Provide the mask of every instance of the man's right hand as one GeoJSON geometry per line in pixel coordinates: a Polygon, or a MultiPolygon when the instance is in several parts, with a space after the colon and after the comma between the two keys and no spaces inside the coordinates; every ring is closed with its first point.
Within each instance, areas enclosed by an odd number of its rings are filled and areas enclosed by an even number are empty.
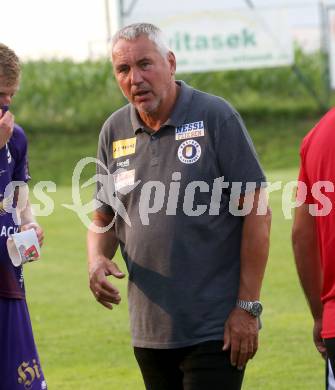
{"type": "Polygon", "coordinates": [[[89,278],[90,288],[97,301],[107,308],[112,310],[114,304],[119,304],[121,300],[120,294],[118,290],[108,281],[107,276],[113,276],[119,279],[125,278],[125,274],[119,270],[118,266],[112,261],[105,257],[101,257],[95,260],[93,264],[90,265],[89,272],[89,278]]]}
{"type": "Polygon", "coordinates": [[[2,110],[0,110],[0,149],[4,147],[9,140],[12,135],[14,127],[14,116],[8,110],[2,117],[2,110]]]}

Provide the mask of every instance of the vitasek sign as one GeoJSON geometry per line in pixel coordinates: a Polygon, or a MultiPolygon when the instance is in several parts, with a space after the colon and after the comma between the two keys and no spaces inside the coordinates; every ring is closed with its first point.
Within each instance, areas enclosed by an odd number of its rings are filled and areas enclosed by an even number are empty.
{"type": "Polygon", "coordinates": [[[191,72],[230,69],[241,69],[287,65],[292,65],[294,58],[294,53],[292,40],[286,12],[282,10],[262,9],[258,10],[244,9],[220,9],[220,2],[208,1],[202,2],[207,10],[201,10],[197,1],[187,10],[174,9],[170,7],[164,10],[164,6],[151,8],[150,13],[144,14],[146,1],[142,0],[138,2],[143,11],[136,7],[132,15],[123,20],[124,25],[134,22],[145,21],[151,22],[157,25],[164,31],[168,38],[170,46],[176,55],[178,72],[191,72]],[[216,7],[210,4],[216,3],[216,7]]]}

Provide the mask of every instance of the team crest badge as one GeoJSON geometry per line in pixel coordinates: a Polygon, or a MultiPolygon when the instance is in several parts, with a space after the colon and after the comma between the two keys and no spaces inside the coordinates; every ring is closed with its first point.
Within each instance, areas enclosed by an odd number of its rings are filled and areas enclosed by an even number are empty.
{"type": "Polygon", "coordinates": [[[201,154],[201,148],[200,144],[196,141],[192,139],[191,140],[187,140],[185,141],[179,146],[178,151],[178,157],[181,162],[187,164],[192,164],[196,162],[200,158],[201,154]]]}

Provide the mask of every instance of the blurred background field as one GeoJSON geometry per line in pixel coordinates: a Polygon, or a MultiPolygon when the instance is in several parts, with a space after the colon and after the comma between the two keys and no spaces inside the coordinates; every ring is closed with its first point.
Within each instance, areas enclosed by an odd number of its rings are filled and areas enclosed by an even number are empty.
{"type": "MultiPolygon", "coordinates": [[[[46,237],[43,253],[43,261],[25,266],[27,292],[36,337],[43,366],[50,389],[115,390],[139,390],[144,388],[131,348],[128,323],[126,281],[115,281],[122,291],[122,304],[111,312],[96,303],[88,288],[85,247],[86,230],[75,213],[63,207],[63,203],[71,204],[71,178],[76,162],[83,157],[95,156],[99,131],[107,116],[125,103],[111,75],[111,65],[106,61],[75,63],[67,61],[31,61],[24,64],[21,88],[12,106],[17,122],[26,129],[30,145],[30,167],[33,178],[32,185],[41,180],[53,180],[57,186],[57,192],[49,194],[55,203],[55,211],[48,217],[40,217],[40,223],[44,226],[46,237]]],[[[334,98],[328,99],[323,80],[323,56],[319,53],[308,55],[297,51],[296,60],[313,87],[319,92],[320,102],[313,99],[290,68],[285,68],[186,75],[178,75],[194,87],[222,96],[231,102],[242,115],[250,132],[269,180],[287,182],[296,178],[299,160],[299,145],[302,138],[332,103],[334,98]]],[[[277,191],[270,196],[273,213],[270,259],[265,278],[262,297],[265,307],[259,352],[256,359],[249,364],[243,389],[249,390],[314,390],[323,388],[323,363],[317,354],[312,343],[312,322],[295,272],[290,243],[291,220],[284,220],[281,202],[281,192],[277,191]]],[[[91,165],[82,178],[89,178],[95,170],[91,165]]],[[[118,255],[118,262],[124,268],[122,259],[118,255]]],[[[90,191],[85,191],[84,198],[88,199],[90,191]]]]}
{"type": "MultiPolygon", "coordinates": [[[[69,60],[61,61],[35,61],[24,63],[21,86],[12,106],[17,120],[27,131],[30,142],[31,168],[34,180],[53,180],[60,184],[70,184],[73,167],[80,157],[89,155],[94,156],[96,152],[96,143],[99,131],[105,119],[114,111],[124,104],[125,100],[117,87],[112,74],[111,64],[106,60],[75,63],[69,60]]],[[[194,87],[223,97],[230,101],[242,115],[253,138],[262,161],[267,169],[294,166],[298,163],[297,149],[302,137],[332,102],[325,87],[324,70],[324,56],[319,52],[305,54],[297,49],[295,55],[296,63],[304,77],[308,80],[308,87],[317,93],[317,100],[305,87],[291,68],[287,67],[266,69],[176,75],[194,87]]]]}

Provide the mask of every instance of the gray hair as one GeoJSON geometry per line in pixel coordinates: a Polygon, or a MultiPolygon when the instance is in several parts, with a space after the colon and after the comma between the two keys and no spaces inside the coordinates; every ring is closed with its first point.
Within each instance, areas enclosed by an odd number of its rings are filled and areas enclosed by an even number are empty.
{"type": "Polygon", "coordinates": [[[112,38],[111,45],[111,51],[117,42],[121,39],[131,41],[136,39],[142,35],[144,35],[155,44],[162,55],[166,56],[170,50],[166,39],[162,32],[159,28],[152,24],[148,23],[135,23],[124,27],[117,31],[112,38]]]}

